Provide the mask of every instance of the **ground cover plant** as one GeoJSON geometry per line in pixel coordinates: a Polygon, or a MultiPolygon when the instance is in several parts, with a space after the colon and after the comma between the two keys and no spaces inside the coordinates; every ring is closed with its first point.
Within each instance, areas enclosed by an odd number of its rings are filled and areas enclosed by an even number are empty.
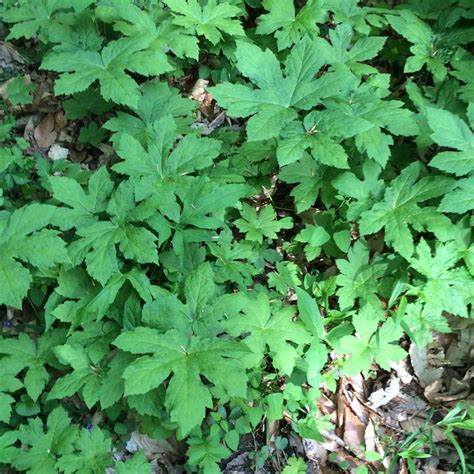
{"type": "Polygon", "coordinates": [[[0,446],[1,472],[53,473],[250,472],[452,472],[474,472],[474,425],[472,352],[474,333],[471,311],[474,295],[474,249],[472,237],[474,194],[474,3],[470,0],[357,1],[353,0],[0,0],[0,446]]]}

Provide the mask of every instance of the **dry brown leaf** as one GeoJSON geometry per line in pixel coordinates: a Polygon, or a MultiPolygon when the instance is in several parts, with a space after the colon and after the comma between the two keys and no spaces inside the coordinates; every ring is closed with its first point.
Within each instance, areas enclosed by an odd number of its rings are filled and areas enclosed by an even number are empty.
{"type": "Polygon", "coordinates": [[[0,67],[12,66],[10,65],[15,62],[20,64],[24,64],[26,62],[23,58],[16,50],[10,42],[0,41],[0,67]]]}
{"type": "Polygon", "coordinates": [[[365,424],[361,422],[359,418],[353,413],[351,409],[347,407],[344,413],[344,426],[343,439],[346,444],[350,447],[357,453],[362,453],[365,441],[364,436],[366,428],[365,424]]]}
{"type": "Polygon", "coordinates": [[[364,438],[365,446],[366,450],[375,451],[376,449],[376,437],[375,428],[373,423],[370,419],[365,429],[364,438]]]}
{"type": "Polygon", "coordinates": [[[413,376],[409,373],[408,369],[408,365],[406,360],[403,360],[397,363],[390,363],[390,367],[396,372],[397,376],[398,377],[402,384],[407,385],[413,380],[413,376]]]}
{"type": "Polygon", "coordinates": [[[48,148],[53,145],[57,137],[57,133],[55,129],[55,115],[51,113],[44,116],[34,130],[34,137],[37,143],[40,148],[48,148]]]}
{"type": "Polygon", "coordinates": [[[473,360],[474,343],[473,345],[474,337],[474,325],[463,329],[459,333],[459,338],[455,339],[449,346],[446,352],[446,357],[452,366],[461,367],[472,365],[471,364],[473,360]]]}
{"type": "Polygon", "coordinates": [[[319,463],[324,464],[327,462],[328,454],[328,450],[320,443],[314,440],[310,439],[303,439],[303,445],[305,454],[308,459],[319,463]]]}
{"type": "MultiPolygon", "coordinates": [[[[425,423],[425,419],[421,417],[412,417],[411,419],[399,422],[404,430],[409,433],[414,433],[425,423]]],[[[428,424],[425,428],[433,427],[433,440],[436,442],[441,442],[447,439],[442,429],[438,427],[428,424]]]]}
{"type": "Polygon", "coordinates": [[[138,451],[142,451],[150,458],[155,458],[159,456],[166,455],[176,458],[180,456],[180,450],[177,444],[173,443],[169,440],[163,439],[158,440],[149,437],[134,430],[125,448],[131,453],[138,451]]]}
{"type": "Polygon", "coordinates": [[[402,392],[385,406],[384,409],[393,420],[403,421],[415,415],[426,412],[428,409],[428,405],[420,397],[411,395],[407,393],[402,392]]]}
{"type": "Polygon", "coordinates": [[[445,370],[443,366],[445,364],[444,351],[442,347],[435,347],[431,344],[424,348],[418,348],[415,344],[411,344],[409,349],[410,359],[415,373],[420,383],[423,388],[437,380],[441,379],[445,370]]]}
{"type": "Polygon", "coordinates": [[[279,431],[279,424],[278,420],[268,420],[267,418],[266,427],[266,443],[268,447],[270,452],[272,452],[276,450],[276,446],[275,441],[278,435],[279,431]]]}

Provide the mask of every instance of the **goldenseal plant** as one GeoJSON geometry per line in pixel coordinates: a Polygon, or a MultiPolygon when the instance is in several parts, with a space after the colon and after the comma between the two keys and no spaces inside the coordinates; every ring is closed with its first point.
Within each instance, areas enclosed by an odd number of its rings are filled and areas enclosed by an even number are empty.
{"type": "MultiPolygon", "coordinates": [[[[474,198],[474,4],[469,0],[378,1],[332,0],[6,0],[0,3],[0,94],[0,320],[0,468],[2,472],[57,473],[134,473],[173,472],[177,465],[188,472],[229,473],[234,459],[245,452],[246,469],[290,473],[306,472],[306,461],[295,447],[295,438],[320,443],[335,430],[336,418],[320,407],[355,376],[371,384],[378,373],[385,379],[413,346],[420,351],[440,335],[469,322],[474,296],[474,247],[472,240],[474,198]]],[[[418,441],[400,439],[400,450],[383,441],[376,453],[368,446],[344,446],[355,473],[380,472],[399,463],[414,473],[431,453],[427,427],[418,441]]],[[[439,417],[465,473],[472,467],[455,430],[474,430],[472,409],[465,405],[439,417]]]]}

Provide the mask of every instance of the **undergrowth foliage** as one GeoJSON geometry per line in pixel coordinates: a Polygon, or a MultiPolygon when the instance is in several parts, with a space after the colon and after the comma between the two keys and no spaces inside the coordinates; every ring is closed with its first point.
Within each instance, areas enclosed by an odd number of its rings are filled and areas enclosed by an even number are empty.
{"type": "MultiPolygon", "coordinates": [[[[27,153],[28,143],[18,134],[14,113],[6,112],[0,125],[0,299],[4,330],[0,342],[0,464],[34,473],[102,472],[112,466],[119,473],[151,472],[145,456],[139,453],[126,460],[117,455],[135,430],[161,440],[173,436],[185,441],[188,471],[220,472],[219,464],[239,448],[239,439],[259,431],[263,420],[283,420],[299,437],[316,439],[332,426],[318,415],[316,403],[322,388],[333,392],[342,375],[369,374],[377,364],[384,371],[407,355],[401,339],[422,346],[433,340],[431,330],[450,332],[449,317],[468,317],[474,294],[474,249],[471,232],[474,197],[474,64],[472,55],[474,6],[470,0],[414,0],[398,5],[350,0],[163,0],[3,0],[0,11],[8,39],[21,49],[34,45],[29,66],[54,79],[54,92],[94,157],[104,150],[110,151],[85,167],[67,160],[49,161],[41,152],[27,153]],[[189,78],[210,80],[207,96],[217,101],[210,111],[189,97],[189,78]],[[217,127],[206,127],[222,109],[229,117],[217,127]]],[[[30,107],[34,87],[19,77],[8,84],[9,106],[30,107]]]]}

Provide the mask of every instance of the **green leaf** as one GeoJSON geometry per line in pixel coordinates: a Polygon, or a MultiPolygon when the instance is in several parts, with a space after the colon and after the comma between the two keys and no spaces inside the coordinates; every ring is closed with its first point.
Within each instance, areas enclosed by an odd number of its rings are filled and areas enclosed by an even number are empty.
{"type": "Polygon", "coordinates": [[[137,328],[133,331],[121,334],[113,343],[122,350],[144,353],[155,351],[153,355],[140,357],[124,371],[125,395],[144,394],[159,386],[172,374],[166,394],[165,403],[171,414],[171,420],[177,423],[183,435],[187,434],[203,420],[206,408],[212,407],[212,399],[209,388],[203,382],[201,374],[214,385],[220,385],[232,396],[245,396],[246,382],[245,367],[239,359],[247,352],[246,347],[239,343],[217,338],[212,339],[195,336],[188,338],[183,334],[173,330],[163,334],[153,329],[137,328]],[[229,372],[234,373],[232,381],[226,377],[229,372]],[[139,350],[145,338],[147,343],[139,350]]]}
{"type": "Polygon", "coordinates": [[[452,224],[446,217],[438,213],[432,208],[428,207],[420,208],[419,203],[435,198],[451,190],[453,186],[452,180],[444,177],[427,177],[417,180],[420,172],[420,167],[418,163],[413,163],[403,170],[398,177],[393,180],[390,186],[386,189],[383,201],[374,204],[371,209],[362,213],[360,223],[360,231],[362,235],[373,234],[383,228],[385,229],[385,241],[390,245],[401,255],[407,258],[413,253],[414,247],[412,233],[409,226],[419,229],[426,228],[435,233],[440,240],[450,240],[449,230],[452,224]]]}
{"type": "Polygon", "coordinates": [[[355,375],[362,371],[366,371],[370,368],[373,358],[384,370],[390,370],[390,362],[397,362],[405,357],[406,353],[398,344],[398,340],[403,334],[401,328],[397,327],[393,319],[388,320],[379,328],[379,323],[383,318],[381,310],[376,306],[366,305],[353,316],[353,325],[356,332],[356,336],[344,336],[340,342],[342,349],[351,356],[344,364],[344,372],[349,375],[355,375]]]}
{"type": "Polygon", "coordinates": [[[189,438],[188,443],[189,447],[186,453],[189,459],[189,463],[196,466],[200,466],[203,470],[203,472],[215,474],[219,472],[220,470],[218,463],[223,459],[227,458],[232,453],[226,447],[221,444],[218,436],[210,437],[205,439],[199,438],[189,438]]]}
{"type": "MultiPolygon", "coordinates": [[[[12,463],[17,454],[18,449],[13,446],[17,440],[18,434],[13,431],[7,431],[0,436],[0,464],[7,464],[12,463]]],[[[1,405],[3,408],[3,400],[1,405]]],[[[0,393],[0,399],[2,396],[0,393]]]]}
{"type": "Polygon", "coordinates": [[[300,269],[295,263],[291,262],[278,262],[276,265],[275,271],[268,274],[268,286],[275,289],[282,294],[286,294],[290,291],[296,288],[296,286],[301,284],[301,281],[299,277],[300,269]]]}
{"type": "Polygon", "coordinates": [[[299,288],[296,288],[297,302],[300,320],[302,320],[307,330],[308,330],[318,339],[322,337],[324,333],[324,329],[320,312],[315,300],[305,291],[299,288]]]}
{"type": "Polygon", "coordinates": [[[433,132],[431,137],[438,145],[459,150],[458,152],[442,152],[438,154],[431,160],[430,165],[438,169],[460,176],[470,173],[474,168],[474,135],[465,122],[458,116],[446,110],[431,108],[427,108],[427,116],[429,125],[433,132]]]}
{"type": "Polygon", "coordinates": [[[43,40],[47,38],[49,30],[57,26],[57,21],[51,19],[57,11],[63,8],[63,0],[41,0],[33,4],[28,4],[24,3],[17,5],[13,8],[8,9],[5,13],[2,11],[3,16],[2,20],[8,23],[14,23],[10,30],[7,38],[8,40],[22,38],[31,39],[37,32],[43,40]]]}
{"type": "Polygon", "coordinates": [[[215,0],[206,0],[205,5],[201,7],[197,0],[165,0],[174,17],[173,23],[188,28],[192,28],[198,35],[202,35],[214,45],[218,43],[222,40],[222,36],[221,32],[234,36],[245,36],[244,31],[239,21],[233,18],[239,15],[241,11],[239,8],[227,2],[221,2],[219,3],[215,0]]]}
{"type": "Polygon", "coordinates": [[[455,189],[446,193],[442,200],[438,209],[443,212],[448,212],[460,214],[466,213],[474,209],[474,176],[470,176],[470,177],[457,181],[455,189]]]}
{"type": "Polygon", "coordinates": [[[275,368],[284,374],[290,375],[295,365],[298,353],[296,349],[291,343],[298,345],[307,343],[310,339],[308,331],[298,322],[292,322],[294,312],[291,307],[286,307],[273,312],[268,298],[264,293],[260,293],[256,298],[249,299],[244,309],[244,314],[231,317],[224,324],[231,335],[236,336],[248,334],[244,340],[254,353],[251,359],[252,364],[259,366],[267,352],[271,355],[275,368]]]}
{"type": "Polygon", "coordinates": [[[414,290],[425,303],[425,311],[439,317],[443,311],[459,316],[468,317],[467,307],[474,289],[474,284],[467,270],[463,267],[459,267],[455,264],[463,257],[454,242],[437,245],[434,254],[425,240],[422,238],[416,249],[416,256],[410,259],[410,266],[426,278],[424,285],[420,280],[414,290]]]}
{"type": "Polygon", "coordinates": [[[254,89],[238,84],[225,83],[210,89],[211,93],[222,107],[226,108],[231,116],[238,117],[246,117],[253,116],[248,126],[250,140],[260,140],[278,136],[284,127],[297,117],[296,109],[308,109],[317,101],[319,94],[318,82],[314,80],[314,74],[323,66],[323,61],[318,53],[317,44],[306,38],[300,41],[287,58],[286,65],[286,77],[284,77],[278,60],[274,54],[268,49],[264,51],[257,46],[241,41],[237,42],[236,56],[238,69],[256,85],[259,89],[254,89]]]}
{"type": "MultiPolygon", "coordinates": [[[[13,410],[12,406],[15,402],[15,399],[11,396],[5,393],[0,393],[0,421],[7,424],[10,422],[10,418],[13,410]]],[[[0,463],[2,462],[3,454],[2,448],[0,451],[0,463]]],[[[13,450],[10,450],[9,453],[13,453],[13,450]]],[[[11,462],[11,457],[10,460],[4,462],[11,462]]],[[[1,449],[1,443],[0,446],[1,449]]]]}
{"type": "Polygon", "coordinates": [[[101,95],[105,100],[137,108],[140,97],[138,85],[130,75],[126,74],[125,69],[147,76],[160,74],[170,69],[169,65],[157,63],[154,70],[144,69],[144,65],[137,64],[134,60],[135,54],[149,46],[150,39],[145,36],[137,39],[122,38],[118,40],[110,42],[100,53],[91,51],[59,52],[52,52],[43,59],[41,68],[62,73],[55,85],[55,94],[70,94],[84,91],[98,79],[101,86],[101,95]]]}
{"type": "Polygon", "coordinates": [[[66,411],[61,407],[56,407],[48,416],[46,424],[46,432],[44,432],[43,422],[39,418],[29,419],[28,424],[24,424],[20,427],[18,437],[24,448],[29,447],[29,449],[23,449],[15,459],[13,463],[16,468],[20,470],[27,470],[40,473],[47,472],[54,472],[55,463],[58,458],[72,451],[72,446],[76,439],[77,435],[77,428],[73,425],[66,411]]]}
{"type": "Polygon", "coordinates": [[[93,223],[97,218],[94,214],[102,213],[105,209],[107,200],[112,192],[113,184],[105,167],[102,167],[93,174],[89,180],[88,187],[88,193],[85,192],[77,181],[71,178],[54,176],[49,178],[53,193],[54,198],[58,201],[70,207],[66,208],[61,208],[56,211],[55,216],[55,222],[62,230],[67,230],[73,227],[79,228],[93,223]]]}
{"type": "Polygon", "coordinates": [[[30,272],[18,262],[11,260],[2,259],[0,262],[0,286],[1,290],[0,295],[0,302],[15,308],[21,308],[23,299],[26,296],[31,284],[32,280],[30,272]]]}
{"type": "Polygon", "coordinates": [[[297,212],[300,213],[308,209],[313,206],[323,185],[323,176],[324,172],[319,164],[306,154],[300,161],[291,164],[282,168],[278,176],[284,182],[297,185],[292,190],[290,194],[294,198],[297,212]]]}
{"type": "Polygon", "coordinates": [[[50,268],[59,263],[65,263],[69,261],[65,248],[65,244],[56,231],[50,230],[41,230],[53,220],[55,209],[52,205],[32,204],[14,211],[9,217],[5,226],[0,228],[0,304],[6,304],[16,308],[21,308],[23,298],[25,297],[32,281],[31,273],[17,260],[21,260],[43,270],[50,268]]]}
{"type": "Polygon", "coordinates": [[[31,95],[35,88],[34,84],[30,83],[27,83],[25,78],[20,76],[13,79],[7,83],[6,91],[8,99],[13,105],[20,105],[31,104],[33,100],[33,96],[31,95]]]}
{"type": "Polygon", "coordinates": [[[340,287],[337,292],[339,299],[339,305],[342,310],[352,307],[356,300],[360,298],[362,303],[374,303],[378,301],[377,294],[380,285],[379,281],[384,275],[388,265],[381,259],[377,259],[371,263],[369,260],[369,250],[363,242],[359,240],[349,249],[348,256],[348,260],[339,259],[335,261],[340,273],[336,278],[336,283],[340,287]]]}
{"type": "Polygon", "coordinates": [[[244,203],[241,213],[242,218],[235,221],[235,225],[239,228],[240,231],[246,233],[246,240],[255,241],[262,244],[264,236],[265,237],[273,240],[277,238],[277,233],[282,229],[288,229],[292,227],[292,219],[288,217],[278,220],[276,218],[276,214],[272,206],[269,205],[260,210],[258,214],[255,208],[244,203]]]}
{"type": "Polygon", "coordinates": [[[326,12],[319,1],[310,1],[296,13],[293,1],[281,0],[264,0],[263,5],[269,13],[259,16],[256,33],[261,35],[274,33],[277,40],[278,49],[281,50],[298,43],[305,35],[309,35],[314,38],[318,35],[319,29],[316,24],[324,21],[326,12]]]}
{"type": "Polygon", "coordinates": [[[170,88],[167,83],[154,81],[150,81],[143,84],[142,94],[139,100],[138,105],[134,112],[137,116],[132,115],[118,110],[116,117],[113,117],[106,122],[103,127],[115,133],[112,139],[115,143],[120,143],[120,136],[123,134],[131,135],[144,145],[148,139],[152,144],[155,131],[153,124],[154,124],[170,114],[176,121],[180,132],[192,121],[191,114],[196,107],[195,101],[182,97],[178,90],[174,88],[170,88]]]}
{"type": "Polygon", "coordinates": [[[425,346],[433,341],[433,330],[442,333],[449,333],[451,329],[447,320],[443,315],[428,310],[428,308],[425,308],[422,301],[418,301],[407,305],[405,313],[403,317],[403,322],[408,328],[410,337],[415,344],[420,347],[424,347],[425,346]]]}
{"type": "Polygon", "coordinates": [[[69,453],[61,457],[55,465],[56,469],[61,471],[67,474],[71,474],[77,472],[104,472],[106,468],[112,465],[113,460],[110,455],[111,445],[111,439],[107,436],[95,425],[90,433],[87,429],[82,429],[74,445],[77,453],[69,453]]]}
{"type": "Polygon", "coordinates": [[[148,460],[146,456],[143,452],[137,452],[131,457],[125,461],[121,462],[117,462],[115,466],[117,474],[151,474],[152,470],[152,467],[148,460]]]}

